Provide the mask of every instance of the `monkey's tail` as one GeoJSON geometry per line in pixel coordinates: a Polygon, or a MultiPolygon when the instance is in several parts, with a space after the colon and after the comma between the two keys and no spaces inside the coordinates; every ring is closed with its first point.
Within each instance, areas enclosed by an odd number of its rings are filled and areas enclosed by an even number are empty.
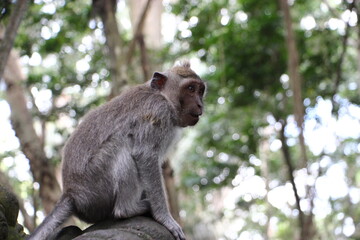
{"type": "Polygon", "coordinates": [[[73,209],[73,205],[72,201],[69,196],[65,195],[63,195],[59,201],[57,203],[52,211],[37,228],[27,239],[28,240],[46,240],[50,239],[49,237],[53,235],[56,229],[57,228],[67,219],[72,215],[73,209]]]}

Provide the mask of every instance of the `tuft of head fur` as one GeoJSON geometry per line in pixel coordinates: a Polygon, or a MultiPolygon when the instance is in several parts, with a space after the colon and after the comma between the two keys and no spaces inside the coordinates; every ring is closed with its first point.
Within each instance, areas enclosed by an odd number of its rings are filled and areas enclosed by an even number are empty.
{"type": "Polygon", "coordinates": [[[182,77],[183,78],[199,78],[200,80],[200,77],[191,69],[189,60],[183,60],[178,62],[169,70],[172,72],[182,77]]]}
{"type": "Polygon", "coordinates": [[[188,60],[183,60],[179,62],[179,65],[182,67],[186,68],[190,68],[190,61],[188,60]]]}

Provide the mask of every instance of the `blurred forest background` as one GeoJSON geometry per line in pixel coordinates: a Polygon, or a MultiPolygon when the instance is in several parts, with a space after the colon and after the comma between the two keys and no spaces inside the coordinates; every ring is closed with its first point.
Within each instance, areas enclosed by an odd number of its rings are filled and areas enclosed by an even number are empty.
{"type": "Polygon", "coordinates": [[[189,58],[193,67],[208,83],[205,114],[196,127],[185,130],[176,148],[164,170],[172,212],[181,222],[189,239],[199,240],[226,239],[284,239],[360,239],[360,85],[360,3],[356,0],[216,0],[163,0],[33,0],[1,0],[0,85],[0,184],[11,188],[20,199],[21,211],[19,220],[30,233],[52,208],[60,195],[61,148],[85,112],[110,99],[131,85],[144,82],[150,78],[153,71],[160,71],[172,66],[175,60],[189,58]],[[12,48],[6,65],[6,51],[12,48]],[[15,22],[20,20],[24,15],[17,31],[15,22]],[[13,46],[10,38],[17,34],[13,46]]]}

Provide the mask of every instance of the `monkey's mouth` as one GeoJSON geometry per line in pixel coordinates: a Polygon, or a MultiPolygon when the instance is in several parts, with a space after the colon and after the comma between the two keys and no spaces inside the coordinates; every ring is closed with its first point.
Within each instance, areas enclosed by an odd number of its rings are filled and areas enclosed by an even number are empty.
{"type": "Polygon", "coordinates": [[[190,113],[190,116],[194,118],[199,119],[199,118],[201,114],[197,113],[190,113]]]}
{"type": "Polygon", "coordinates": [[[181,127],[192,126],[194,126],[199,120],[199,118],[201,114],[194,112],[188,112],[182,116],[180,124],[181,127]]]}

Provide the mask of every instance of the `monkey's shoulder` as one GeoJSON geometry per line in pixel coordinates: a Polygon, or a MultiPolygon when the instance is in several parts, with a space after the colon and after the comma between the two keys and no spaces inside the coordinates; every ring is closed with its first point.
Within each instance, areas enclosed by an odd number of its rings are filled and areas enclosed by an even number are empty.
{"type": "Polygon", "coordinates": [[[109,107],[115,109],[115,112],[118,112],[119,117],[131,118],[135,118],[141,120],[149,122],[155,126],[167,121],[173,122],[176,118],[176,111],[170,102],[158,91],[140,85],[131,89],[123,94],[117,97],[109,103],[109,107]]]}
{"type": "Polygon", "coordinates": [[[86,149],[76,150],[76,154],[83,151],[91,153],[94,149],[98,148],[112,136],[118,134],[126,134],[127,132],[135,130],[150,134],[155,131],[159,131],[175,127],[176,123],[176,113],[166,98],[159,93],[145,87],[135,87],[116,97],[110,101],[86,114],[82,121],[68,140],[65,149],[69,146],[73,145],[81,147],[79,146],[86,146],[86,149]]]}

